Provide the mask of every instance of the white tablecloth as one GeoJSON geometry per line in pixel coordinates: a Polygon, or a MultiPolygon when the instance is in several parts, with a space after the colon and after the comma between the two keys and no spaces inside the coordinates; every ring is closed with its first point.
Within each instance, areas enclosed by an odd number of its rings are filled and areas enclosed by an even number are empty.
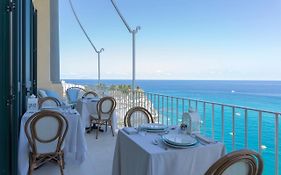
{"type": "MultiPolygon", "coordinates": [[[[68,113],[64,115],[68,121],[68,125],[69,125],[67,134],[66,134],[64,147],[65,159],[66,164],[81,164],[85,159],[86,158],[87,146],[85,138],[84,129],[82,126],[82,124],[79,113],[77,112],[75,113],[68,113]]],[[[25,134],[24,130],[24,126],[29,117],[33,114],[29,112],[26,112],[23,116],[21,120],[20,131],[19,141],[18,156],[18,174],[21,175],[25,175],[28,173],[29,161],[29,150],[28,146],[29,146],[28,140],[25,134]]]]}
{"type": "MultiPolygon", "coordinates": [[[[83,128],[90,127],[90,115],[93,114],[97,114],[97,107],[98,99],[79,99],[77,103],[76,110],[80,113],[82,121],[83,128]]],[[[112,122],[113,130],[115,131],[117,128],[117,116],[116,112],[114,112],[112,118],[112,122]]]]}
{"type": "Polygon", "coordinates": [[[169,147],[168,150],[164,149],[165,145],[161,142],[159,142],[159,145],[153,145],[153,139],[161,137],[157,134],[149,134],[145,135],[135,134],[130,135],[126,134],[123,130],[119,130],[119,131],[116,143],[112,174],[115,175],[184,175],[203,175],[211,165],[225,154],[225,146],[221,143],[217,143],[205,145],[200,144],[195,147],[184,149],[177,149],[169,147]]]}

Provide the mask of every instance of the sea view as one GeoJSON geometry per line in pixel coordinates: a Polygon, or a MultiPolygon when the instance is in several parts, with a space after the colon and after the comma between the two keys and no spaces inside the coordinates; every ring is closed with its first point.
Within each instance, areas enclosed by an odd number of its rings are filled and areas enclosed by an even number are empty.
{"type": "MultiPolygon", "coordinates": [[[[207,80],[149,80],[136,80],[136,86],[141,87],[144,91],[179,97],[185,97],[205,100],[250,107],[274,111],[278,112],[281,111],[281,81],[225,81],[213,80],[215,81],[207,80]]],[[[83,85],[97,85],[97,80],[66,79],[66,83],[71,83],[83,85]]],[[[131,85],[131,80],[102,80],[101,83],[109,86],[122,84],[131,85]]]]}
{"type": "MultiPolygon", "coordinates": [[[[189,80],[137,80],[136,85],[143,89],[146,92],[168,95],[169,96],[189,98],[241,106],[266,110],[277,112],[281,112],[281,81],[233,81],[189,80]]],[[[274,124],[274,115],[263,115],[262,122],[262,155],[264,159],[265,169],[263,174],[268,175],[274,174],[274,133],[275,129],[274,124]]],[[[248,147],[251,149],[258,150],[258,113],[248,113],[248,147]]],[[[235,149],[244,148],[244,111],[235,110],[235,149]]],[[[228,152],[232,151],[232,117],[231,110],[225,109],[225,126],[224,130],[225,134],[224,138],[226,146],[228,152]]],[[[220,109],[215,108],[215,139],[220,140],[221,138],[221,118],[220,109]]],[[[211,137],[211,110],[207,108],[206,115],[206,123],[201,132],[211,137]]],[[[75,80],[67,79],[66,82],[75,84],[92,86],[98,83],[96,80],[75,80]]],[[[132,80],[102,80],[101,83],[108,85],[119,85],[123,84],[130,85],[132,80]]],[[[198,110],[200,114],[202,114],[202,110],[199,106],[198,110]]],[[[281,157],[279,153],[279,160],[281,157]]],[[[281,129],[279,124],[279,130],[281,129]]]]}

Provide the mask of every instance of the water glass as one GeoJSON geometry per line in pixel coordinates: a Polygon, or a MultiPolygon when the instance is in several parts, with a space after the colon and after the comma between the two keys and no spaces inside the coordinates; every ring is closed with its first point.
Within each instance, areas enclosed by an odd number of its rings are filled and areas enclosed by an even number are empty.
{"type": "Polygon", "coordinates": [[[143,136],[147,135],[146,134],[146,131],[142,126],[141,124],[140,127],[139,125],[137,129],[139,134],[143,136]]]}

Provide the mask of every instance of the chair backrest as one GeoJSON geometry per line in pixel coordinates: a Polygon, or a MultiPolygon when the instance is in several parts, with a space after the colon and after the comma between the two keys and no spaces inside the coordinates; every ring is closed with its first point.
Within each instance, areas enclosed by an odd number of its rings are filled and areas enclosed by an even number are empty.
{"type": "Polygon", "coordinates": [[[142,107],[132,107],[134,108],[129,109],[126,114],[124,118],[124,123],[125,127],[137,127],[142,124],[149,123],[154,123],[153,117],[152,116],[150,112],[146,109],[142,107]]]}
{"type": "Polygon", "coordinates": [[[78,99],[81,98],[82,98],[82,97],[86,92],[85,90],[79,87],[70,87],[72,88],[68,88],[66,91],[66,93],[68,100],[68,101],[70,104],[77,103],[78,99]]]}
{"type": "Polygon", "coordinates": [[[98,94],[93,91],[89,91],[87,92],[84,94],[83,94],[82,98],[91,98],[98,97],[98,94]]]}
{"type": "Polygon", "coordinates": [[[40,98],[38,104],[39,102],[39,109],[46,108],[55,107],[59,107],[61,106],[61,102],[57,99],[53,97],[43,97],[45,98],[40,98]]]}
{"type": "Polygon", "coordinates": [[[263,162],[261,156],[257,153],[253,151],[249,150],[238,150],[240,151],[235,151],[228,154],[223,157],[216,162],[209,168],[205,174],[206,175],[262,175],[263,167],[263,162]]]}
{"type": "Polygon", "coordinates": [[[112,97],[105,97],[101,98],[97,104],[97,112],[100,120],[101,119],[105,119],[109,120],[111,118],[114,111],[116,107],[116,102],[114,98],[112,97]]]}
{"type": "Polygon", "coordinates": [[[36,154],[42,154],[59,152],[60,151],[66,134],[68,130],[68,122],[65,117],[61,114],[57,112],[48,110],[44,110],[34,114],[29,118],[25,124],[25,132],[29,142],[32,152],[36,154]]]}

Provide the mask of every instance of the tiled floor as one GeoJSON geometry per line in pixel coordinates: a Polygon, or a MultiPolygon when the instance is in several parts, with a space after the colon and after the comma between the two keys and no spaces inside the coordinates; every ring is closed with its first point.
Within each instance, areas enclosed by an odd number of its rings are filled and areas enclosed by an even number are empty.
{"type": "MultiPolygon", "coordinates": [[[[88,146],[88,154],[86,160],[80,165],[71,164],[67,164],[65,165],[64,174],[67,175],[111,175],[112,173],[112,164],[116,139],[117,135],[116,133],[114,137],[111,135],[110,128],[109,129],[106,133],[99,133],[99,138],[95,140],[95,131],[89,134],[86,134],[86,138],[88,146]]],[[[33,175],[60,175],[59,167],[56,165],[51,163],[45,165],[34,171],[33,175]]]]}

